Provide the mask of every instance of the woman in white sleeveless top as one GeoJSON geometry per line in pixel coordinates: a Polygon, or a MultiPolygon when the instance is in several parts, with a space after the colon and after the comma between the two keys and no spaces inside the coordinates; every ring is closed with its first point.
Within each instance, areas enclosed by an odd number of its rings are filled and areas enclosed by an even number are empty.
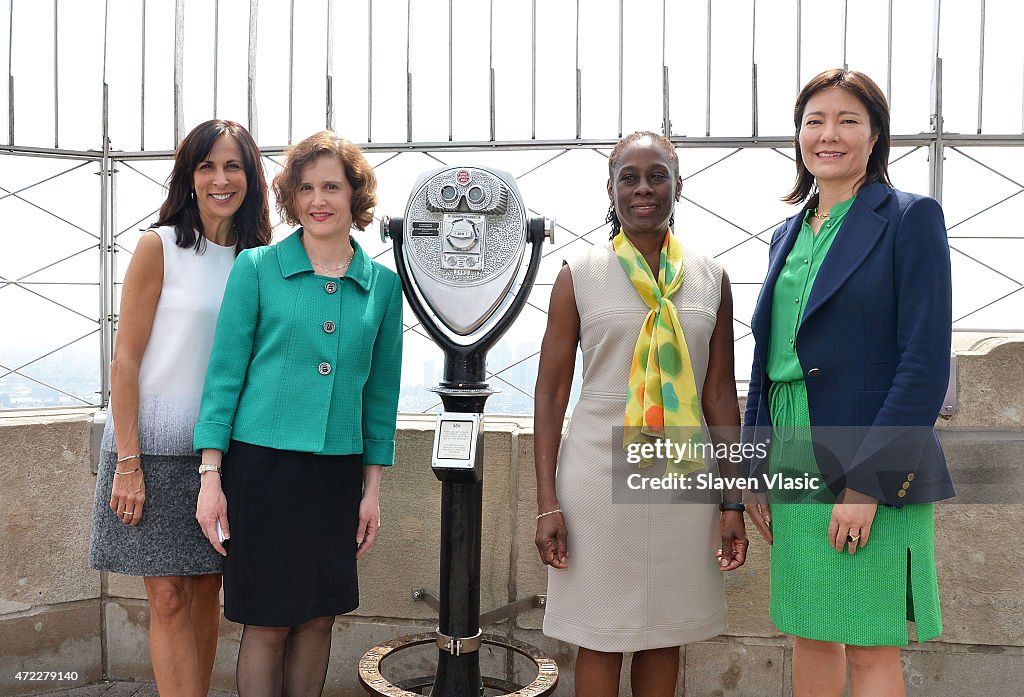
{"type": "MultiPolygon", "coordinates": [[[[536,388],[535,435],[538,505],[536,542],[543,562],[549,566],[544,633],[579,646],[575,668],[576,695],[595,697],[618,694],[623,653],[632,652],[631,684],[634,697],[670,697],[675,694],[681,645],[719,635],[728,625],[721,572],[738,568],[745,560],[746,544],[739,491],[726,491],[721,514],[722,491],[680,493],[630,489],[643,477],[660,477],[667,471],[665,461],[656,459],[648,471],[626,461],[624,435],[661,431],[661,442],[685,430],[698,441],[732,449],[738,439],[739,421],[733,364],[732,301],[728,279],[719,264],[684,249],[669,229],[681,184],[677,154],[670,141],[657,134],[642,131],[623,138],[610,153],[608,189],[613,240],[563,267],[553,287],[536,388]],[[583,350],[583,388],[563,442],[560,433],[572,383],[577,345],[583,350]],[[663,322],[674,327],[654,345],[655,334],[663,322]],[[659,404],[645,402],[658,384],[659,404]]],[[[684,461],[695,489],[699,472],[728,474],[739,465],[713,455],[684,461]]]]}
{"type": "Polygon", "coordinates": [[[200,481],[199,458],[191,447],[203,383],[226,280],[239,251],[271,242],[266,183],[258,148],[246,129],[233,121],[210,120],[198,126],[180,143],[157,224],[141,236],[124,279],[111,373],[110,417],[106,423],[94,505],[89,564],[95,569],[143,577],[150,606],[150,654],[161,697],[199,697],[208,693],[216,650],[220,612],[221,558],[207,541],[194,517],[200,481]]]}

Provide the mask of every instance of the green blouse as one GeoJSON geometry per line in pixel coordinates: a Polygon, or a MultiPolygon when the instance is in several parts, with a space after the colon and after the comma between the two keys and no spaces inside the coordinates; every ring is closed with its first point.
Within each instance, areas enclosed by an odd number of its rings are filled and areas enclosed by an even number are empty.
{"type": "Polygon", "coordinates": [[[813,233],[809,223],[813,211],[807,210],[800,231],[775,284],[773,295],[768,358],[766,372],[772,382],[790,382],[803,379],[803,371],[796,352],[795,339],[818,271],[849,209],[855,200],[856,196],[833,206],[817,234],[813,233]]]}

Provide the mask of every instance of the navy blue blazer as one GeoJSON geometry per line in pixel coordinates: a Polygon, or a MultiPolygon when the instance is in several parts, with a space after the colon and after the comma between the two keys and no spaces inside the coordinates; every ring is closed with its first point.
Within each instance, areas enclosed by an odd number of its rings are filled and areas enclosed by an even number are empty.
{"type": "MultiPolygon", "coordinates": [[[[826,483],[835,495],[847,487],[890,505],[939,501],[956,495],[934,427],[948,383],[951,336],[951,281],[950,258],[943,213],[935,199],[897,191],[879,182],[862,186],[817,274],[795,342],[806,384],[816,461],[826,483]]],[[[768,399],[771,382],[766,374],[774,285],[802,226],[803,212],[786,220],[773,234],[769,251],[769,270],[755,307],[752,323],[755,349],[744,420],[744,441],[749,443],[766,442],[772,433],[768,399]]],[[[767,472],[767,457],[755,457],[747,463],[751,477],[767,472]]]]}

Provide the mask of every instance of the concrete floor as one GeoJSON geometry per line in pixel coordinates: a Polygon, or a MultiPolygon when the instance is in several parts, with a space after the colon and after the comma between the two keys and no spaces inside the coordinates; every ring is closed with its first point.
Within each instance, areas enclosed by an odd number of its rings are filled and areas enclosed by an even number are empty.
{"type": "MultiPolygon", "coordinates": [[[[69,689],[55,690],[33,693],[33,697],[159,697],[155,683],[151,682],[102,682],[86,686],[69,689]]],[[[209,697],[235,697],[235,693],[222,690],[213,689],[209,693],[209,697]]]]}

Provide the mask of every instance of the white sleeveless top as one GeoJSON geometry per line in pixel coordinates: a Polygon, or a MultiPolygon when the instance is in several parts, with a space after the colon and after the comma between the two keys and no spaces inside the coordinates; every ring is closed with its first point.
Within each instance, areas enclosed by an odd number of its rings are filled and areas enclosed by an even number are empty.
{"type": "MultiPolygon", "coordinates": [[[[177,246],[173,226],[156,228],[163,247],[163,282],[150,336],[140,365],[139,384],[139,440],[141,453],[153,455],[194,455],[192,442],[207,365],[212,348],[217,320],[227,279],[235,259],[234,247],[223,247],[206,240],[203,252],[177,246]]],[[[107,418],[103,441],[103,450],[115,450],[113,418],[107,418]]]]}

